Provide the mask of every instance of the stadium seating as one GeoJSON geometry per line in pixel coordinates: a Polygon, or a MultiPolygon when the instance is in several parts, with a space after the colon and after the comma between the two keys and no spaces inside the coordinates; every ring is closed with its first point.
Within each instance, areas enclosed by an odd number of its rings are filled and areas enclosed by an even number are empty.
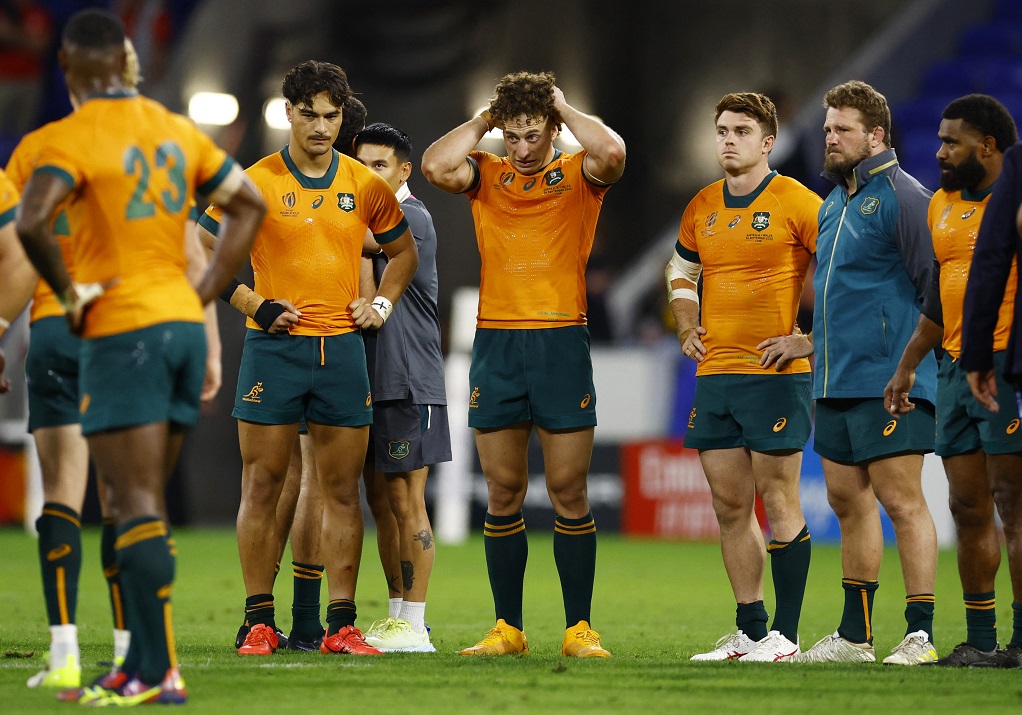
{"type": "Polygon", "coordinates": [[[995,0],[991,19],[968,28],[962,36],[956,57],[935,63],[921,78],[918,97],[892,107],[894,144],[903,167],[930,189],[936,189],[939,183],[939,173],[934,156],[939,146],[936,136],[943,108],[954,98],[971,93],[984,93],[995,97],[1005,105],[1018,122],[1022,123],[1022,3],[1017,0],[995,0]]]}

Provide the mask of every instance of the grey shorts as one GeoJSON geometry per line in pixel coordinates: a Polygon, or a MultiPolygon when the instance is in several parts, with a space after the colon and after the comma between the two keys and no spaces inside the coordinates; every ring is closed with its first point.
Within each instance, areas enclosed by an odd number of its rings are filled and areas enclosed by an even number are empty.
{"type": "Polygon", "coordinates": [[[446,405],[415,405],[410,399],[378,401],[373,404],[373,419],[365,464],[372,464],[376,470],[388,473],[398,473],[409,472],[452,459],[450,432],[446,405]]]}

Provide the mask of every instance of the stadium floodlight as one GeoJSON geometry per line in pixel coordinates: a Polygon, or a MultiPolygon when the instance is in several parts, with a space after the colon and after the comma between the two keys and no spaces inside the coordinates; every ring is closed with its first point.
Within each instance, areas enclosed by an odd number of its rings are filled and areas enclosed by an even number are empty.
{"type": "Polygon", "coordinates": [[[289,129],[290,125],[287,119],[285,107],[285,100],[279,96],[268,100],[264,105],[263,115],[266,125],[272,129],[285,130],[289,129]]]}
{"type": "Polygon", "coordinates": [[[188,113],[190,118],[198,124],[225,126],[230,124],[238,117],[239,107],[236,97],[230,94],[213,92],[196,92],[190,99],[188,105],[188,113]]]}

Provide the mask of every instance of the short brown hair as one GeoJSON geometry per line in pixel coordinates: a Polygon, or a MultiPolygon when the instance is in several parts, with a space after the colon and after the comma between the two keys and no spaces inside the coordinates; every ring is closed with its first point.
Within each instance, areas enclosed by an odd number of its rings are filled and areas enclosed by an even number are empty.
{"type": "Polygon", "coordinates": [[[837,86],[827,92],[823,100],[823,107],[837,109],[850,108],[858,110],[868,131],[879,126],[884,130],[884,142],[886,146],[890,147],[892,143],[891,130],[891,115],[886,98],[867,83],[857,80],[852,80],[837,86]]]}
{"type": "Polygon", "coordinates": [[[717,104],[715,110],[715,122],[719,120],[722,113],[728,111],[747,115],[757,121],[766,136],[776,136],[778,131],[778,119],[775,105],[770,98],[763,94],[752,92],[727,93],[717,104]]]}
{"type": "Polygon", "coordinates": [[[549,118],[555,123],[560,123],[560,118],[554,108],[554,99],[553,90],[556,84],[556,76],[551,72],[530,73],[525,70],[505,75],[496,85],[495,96],[491,98],[489,110],[494,120],[499,124],[504,124],[522,115],[537,118],[549,118]]]}

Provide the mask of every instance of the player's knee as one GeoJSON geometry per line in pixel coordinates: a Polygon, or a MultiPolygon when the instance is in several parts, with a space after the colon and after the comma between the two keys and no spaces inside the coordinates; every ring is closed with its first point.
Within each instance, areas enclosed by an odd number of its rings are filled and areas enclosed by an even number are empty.
{"type": "Polygon", "coordinates": [[[955,525],[959,530],[976,528],[986,526],[993,517],[989,492],[984,495],[974,495],[952,494],[949,498],[949,506],[955,525]]]}
{"type": "Polygon", "coordinates": [[[1022,532],[1022,485],[1017,484],[1012,480],[998,480],[992,485],[991,494],[1006,531],[1022,532]]]}
{"type": "Polygon", "coordinates": [[[754,506],[753,500],[744,498],[735,494],[714,494],[712,500],[713,508],[719,525],[723,528],[748,522],[754,506]]]}

